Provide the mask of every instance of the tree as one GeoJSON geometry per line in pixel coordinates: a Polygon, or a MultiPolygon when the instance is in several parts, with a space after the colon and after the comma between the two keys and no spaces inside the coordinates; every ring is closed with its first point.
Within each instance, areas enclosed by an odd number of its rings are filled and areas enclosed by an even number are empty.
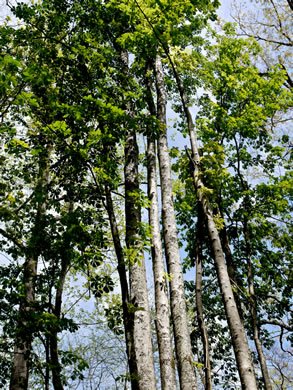
{"type": "Polygon", "coordinates": [[[232,14],[233,18],[239,27],[239,34],[243,36],[255,38],[264,49],[260,56],[265,68],[261,73],[266,73],[270,68],[272,63],[279,63],[286,72],[285,84],[288,88],[292,88],[291,61],[291,50],[293,42],[292,37],[292,25],[290,16],[292,12],[292,2],[283,0],[264,0],[257,3],[259,4],[247,3],[234,3],[232,14]]]}
{"type": "MultiPolygon", "coordinates": [[[[268,325],[279,327],[281,349],[291,338],[283,332],[292,330],[291,318],[286,322],[285,313],[290,306],[291,200],[290,172],[291,142],[283,121],[292,101],[291,91],[282,87],[288,76],[282,64],[263,71],[256,64],[261,52],[254,40],[237,39],[230,24],[220,36],[209,29],[207,22],[216,18],[217,2],[121,1],[50,2],[44,0],[36,4],[17,4],[12,10],[22,23],[21,29],[2,25],[3,54],[1,58],[1,132],[5,143],[1,166],[1,189],[4,199],[0,216],[1,249],[13,259],[8,267],[2,266],[1,312],[3,356],[13,356],[12,343],[18,346],[13,358],[2,364],[6,373],[12,372],[11,388],[28,388],[28,382],[61,390],[90,370],[86,346],[79,351],[63,350],[60,336],[63,331],[74,332],[80,330],[76,317],[64,311],[64,285],[70,274],[82,275],[87,290],[98,300],[116,288],[111,274],[103,269],[105,259],[114,248],[121,295],[121,304],[104,303],[109,327],[120,335],[122,318],[129,371],[119,377],[125,386],[130,381],[132,389],[156,389],[156,379],[144,256],[151,246],[154,275],[157,337],[159,347],[162,388],[176,388],[175,368],[177,364],[181,390],[197,389],[196,369],[200,375],[205,371],[204,386],[209,389],[221,381],[225,388],[237,386],[236,362],[242,388],[255,389],[262,386],[258,366],[253,365],[248,340],[253,340],[257,348],[256,364],[260,363],[266,389],[270,387],[264,351],[272,346],[268,325]],[[190,139],[191,148],[168,150],[167,104],[172,103],[180,118],[179,130],[190,139]],[[190,264],[196,264],[196,285],[184,282],[179,247],[183,240],[190,251],[190,264]],[[197,102],[199,110],[194,124],[190,107],[200,86],[206,91],[197,102]],[[174,359],[168,306],[170,302],[175,345],[174,359]],[[158,213],[161,206],[164,241],[161,240],[158,213]],[[145,166],[148,170],[148,197],[144,192],[145,166]],[[17,373],[18,359],[24,368],[24,376],[17,373]],[[149,210],[149,224],[143,221],[145,209],[149,210]],[[178,230],[186,232],[186,238],[179,240],[178,230]],[[138,143],[147,139],[147,152],[138,143]],[[177,175],[175,185],[172,181],[172,166],[177,175]],[[160,177],[161,199],[156,193],[160,177]],[[159,176],[155,165],[158,152],[159,176]],[[168,272],[164,269],[163,247],[168,272]],[[193,292],[196,298],[196,308],[192,303],[193,292]],[[170,300],[166,286],[168,280],[170,300]]],[[[101,322],[102,334],[108,333],[101,322]]]]}

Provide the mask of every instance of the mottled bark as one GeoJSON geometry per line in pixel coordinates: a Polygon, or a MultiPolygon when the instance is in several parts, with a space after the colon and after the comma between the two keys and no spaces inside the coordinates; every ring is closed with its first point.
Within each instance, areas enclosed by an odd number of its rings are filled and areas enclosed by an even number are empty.
{"type": "MultiPolygon", "coordinates": [[[[154,369],[152,342],[151,324],[149,307],[145,265],[140,232],[141,216],[141,212],[137,197],[139,193],[138,168],[138,162],[139,152],[137,142],[135,129],[130,128],[126,129],[125,146],[124,150],[125,158],[124,174],[125,180],[125,193],[126,243],[129,254],[129,267],[130,305],[129,310],[133,311],[134,318],[133,327],[133,334],[138,377],[139,377],[139,390],[151,390],[156,388],[155,374],[154,369]]],[[[126,77],[128,77],[128,53],[121,51],[120,54],[122,68],[126,77]]],[[[134,114],[131,106],[127,105],[126,109],[130,117],[134,118],[134,114]]]]}
{"type": "MultiPolygon", "coordinates": [[[[175,363],[172,347],[172,343],[170,325],[169,303],[167,287],[165,275],[166,274],[164,261],[162,244],[160,231],[159,210],[157,186],[156,151],[155,142],[151,134],[148,138],[147,157],[148,185],[148,194],[151,204],[149,210],[149,223],[152,229],[152,256],[155,291],[156,321],[156,326],[160,364],[161,386],[162,390],[176,390],[175,363]]],[[[146,77],[146,82],[148,90],[148,104],[151,115],[156,116],[156,111],[152,96],[152,88],[150,78],[146,77]]]]}
{"type": "Polygon", "coordinates": [[[247,267],[247,277],[250,305],[251,324],[253,333],[253,337],[257,351],[262,373],[264,384],[266,390],[272,390],[272,388],[265,356],[263,350],[259,332],[259,326],[257,316],[257,302],[254,288],[253,273],[253,269],[251,261],[251,249],[248,228],[248,222],[245,216],[243,225],[244,233],[247,267]]]}
{"type": "Polygon", "coordinates": [[[203,210],[206,221],[208,233],[215,261],[215,267],[217,272],[219,283],[231,336],[234,351],[237,363],[242,388],[246,390],[253,390],[257,389],[256,379],[252,360],[244,327],[241,320],[237,307],[232,289],[230,280],[218,231],[213,217],[213,213],[204,190],[204,185],[200,176],[200,158],[195,135],[194,127],[191,114],[187,102],[184,90],[173,62],[171,61],[172,68],[175,76],[188,126],[192,152],[191,160],[193,167],[193,180],[196,193],[203,210]]]}
{"type": "Polygon", "coordinates": [[[164,76],[162,66],[161,59],[157,56],[155,66],[157,94],[157,116],[161,124],[160,134],[158,142],[158,150],[161,184],[162,208],[162,218],[164,235],[165,249],[168,272],[170,275],[170,291],[172,318],[173,322],[176,354],[181,390],[192,390],[197,389],[197,385],[193,362],[190,335],[188,327],[188,322],[186,306],[184,285],[181,262],[179,253],[178,238],[174,208],[172,194],[171,167],[170,157],[168,151],[166,113],[166,105],[167,101],[166,94],[164,76]]]}
{"type": "Polygon", "coordinates": [[[235,270],[233,258],[232,253],[230,248],[228,235],[225,225],[220,232],[220,235],[222,246],[225,256],[227,267],[228,274],[229,276],[233,291],[235,300],[240,317],[242,322],[243,322],[242,306],[239,294],[240,284],[239,280],[237,277],[235,270]]]}
{"type": "Polygon", "coordinates": [[[153,358],[151,328],[145,265],[144,258],[141,246],[141,237],[139,233],[140,225],[140,208],[137,201],[136,195],[139,191],[138,178],[138,149],[135,131],[130,130],[126,136],[125,155],[125,205],[126,227],[126,244],[129,251],[130,261],[129,259],[130,269],[129,273],[130,287],[130,300],[131,306],[130,310],[134,311],[134,340],[137,369],[139,380],[139,389],[144,390],[150,390],[156,388],[153,358]]]}
{"type": "Polygon", "coordinates": [[[203,236],[202,231],[203,227],[202,220],[203,222],[202,213],[199,206],[198,209],[198,221],[197,225],[196,246],[196,307],[198,326],[200,330],[203,347],[204,355],[204,363],[205,385],[205,390],[211,390],[212,388],[211,366],[210,357],[210,348],[207,330],[205,324],[203,312],[202,291],[202,279],[203,267],[202,244],[203,236]]]}

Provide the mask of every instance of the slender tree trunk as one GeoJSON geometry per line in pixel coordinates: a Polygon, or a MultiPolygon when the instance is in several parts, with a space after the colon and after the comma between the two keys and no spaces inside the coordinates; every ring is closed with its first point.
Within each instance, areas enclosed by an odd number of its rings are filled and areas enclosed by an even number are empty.
{"type": "Polygon", "coordinates": [[[129,275],[130,283],[130,298],[131,308],[134,312],[134,342],[135,346],[137,370],[139,378],[139,389],[144,390],[149,390],[157,388],[156,387],[153,358],[151,326],[148,298],[148,294],[144,258],[141,247],[141,237],[139,233],[141,219],[140,214],[140,208],[138,204],[136,194],[139,194],[138,173],[138,148],[136,140],[136,135],[134,130],[129,130],[126,137],[125,154],[125,205],[126,227],[126,244],[130,254],[130,261],[129,259],[130,269],[129,275]]]}
{"type": "Polygon", "coordinates": [[[126,345],[126,349],[131,380],[131,386],[132,390],[139,390],[139,385],[135,351],[134,340],[133,321],[134,313],[129,311],[129,291],[126,271],[124,254],[119,235],[119,232],[116,219],[111,194],[107,185],[105,188],[106,198],[106,207],[109,217],[113,241],[118,263],[117,269],[118,271],[120,282],[122,299],[123,317],[126,345]]]}
{"type": "Polygon", "coordinates": [[[287,0],[289,6],[292,11],[293,11],[293,1],[291,0],[287,0]]]}
{"type": "Polygon", "coordinates": [[[30,312],[32,311],[35,298],[35,282],[37,275],[38,258],[40,253],[40,244],[43,227],[43,216],[46,210],[47,194],[47,186],[49,178],[48,163],[48,157],[49,151],[45,150],[40,156],[39,165],[39,179],[35,191],[37,195],[41,199],[38,203],[37,213],[29,244],[26,249],[27,258],[23,266],[24,272],[23,282],[24,286],[24,296],[19,308],[19,322],[17,326],[17,334],[15,338],[13,361],[10,382],[9,390],[25,390],[28,388],[29,372],[29,362],[33,338],[29,324],[30,320],[30,312]]]}
{"type": "Polygon", "coordinates": [[[29,370],[29,362],[31,350],[32,338],[27,321],[27,317],[30,310],[32,310],[32,306],[34,301],[34,282],[37,272],[37,260],[33,258],[29,258],[24,265],[24,296],[25,302],[20,303],[19,315],[21,319],[18,324],[19,334],[16,336],[14,350],[13,363],[10,381],[10,390],[25,390],[28,388],[29,370]]]}
{"type": "Polygon", "coordinates": [[[205,324],[203,312],[202,291],[202,277],[203,269],[202,242],[203,239],[202,234],[202,228],[203,230],[201,211],[199,206],[198,209],[198,217],[196,241],[196,306],[198,325],[200,330],[204,353],[204,361],[205,383],[205,390],[211,390],[212,388],[211,368],[210,355],[210,349],[208,335],[207,330],[205,324]]]}
{"type": "MultiPolygon", "coordinates": [[[[267,366],[260,338],[258,325],[257,314],[257,302],[254,289],[253,272],[251,261],[251,250],[249,234],[248,227],[248,220],[247,216],[249,212],[249,200],[245,196],[244,201],[244,207],[246,215],[244,215],[243,228],[243,232],[244,236],[247,266],[247,276],[248,288],[249,292],[250,304],[251,324],[253,332],[253,336],[259,359],[262,373],[266,390],[272,390],[272,386],[270,380],[267,366]]],[[[244,179],[240,167],[240,155],[239,146],[235,135],[234,140],[237,152],[237,164],[236,168],[241,184],[243,191],[247,191],[249,188],[247,183],[244,179]]]]}
{"type": "MultiPolygon", "coordinates": [[[[156,326],[159,352],[160,364],[161,386],[162,390],[176,390],[175,363],[172,348],[172,343],[169,316],[169,303],[167,287],[165,275],[165,268],[160,230],[158,197],[157,190],[156,148],[154,139],[150,135],[148,138],[147,156],[148,176],[148,196],[151,202],[149,210],[149,223],[152,229],[152,255],[155,290],[156,320],[156,326]]],[[[149,95],[149,108],[151,115],[156,116],[156,111],[152,96],[152,87],[149,77],[146,81],[149,95]]]]}
{"type": "MultiPolygon", "coordinates": [[[[130,304],[127,311],[133,311],[133,334],[136,364],[140,390],[151,390],[156,389],[156,384],[154,367],[152,341],[151,322],[149,307],[145,265],[140,233],[141,223],[141,212],[137,197],[140,191],[139,187],[138,172],[139,151],[136,136],[136,130],[131,126],[126,130],[124,151],[125,159],[124,171],[125,183],[125,192],[126,244],[129,255],[128,261],[129,263],[129,296],[130,304]]],[[[128,65],[128,52],[120,50],[121,65],[125,78],[125,86],[128,90],[128,80],[129,76],[128,65]]],[[[134,118],[134,114],[133,109],[130,104],[126,104],[126,110],[130,118],[134,118]]]]}
{"type": "Polygon", "coordinates": [[[251,261],[251,249],[248,228],[248,224],[247,217],[244,217],[244,222],[243,226],[244,230],[244,235],[246,250],[247,272],[247,277],[249,294],[250,302],[250,307],[251,323],[253,332],[253,336],[258,355],[265,387],[266,390],[272,390],[272,386],[271,384],[265,357],[262,346],[262,343],[260,338],[259,331],[257,316],[257,302],[255,294],[253,276],[253,271],[251,261]]]}
{"type": "Polygon", "coordinates": [[[240,284],[235,272],[235,270],[233,258],[230,247],[229,242],[228,234],[225,225],[222,230],[220,232],[220,236],[225,257],[227,266],[227,269],[230,280],[234,294],[234,296],[237,307],[242,322],[243,324],[243,318],[242,307],[240,298],[239,293],[240,284]]]}
{"type": "MultiPolygon", "coordinates": [[[[52,326],[49,339],[50,353],[50,365],[52,373],[52,379],[54,390],[63,390],[62,375],[62,367],[59,361],[58,344],[58,323],[61,317],[62,298],[64,287],[65,280],[68,269],[68,262],[67,258],[66,249],[65,249],[61,263],[61,270],[56,291],[55,304],[53,311],[53,313],[56,317],[56,323],[52,326]]],[[[74,206],[70,205],[69,212],[71,212],[74,206]]]]}
{"type": "Polygon", "coordinates": [[[184,285],[181,262],[179,253],[178,238],[175,216],[172,194],[171,169],[170,157],[168,151],[166,113],[166,102],[167,102],[163,70],[160,57],[157,56],[155,66],[157,94],[157,116],[162,126],[158,142],[158,150],[160,170],[162,202],[162,216],[166,257],[167,265],[170,276],[170,289],[172,318],[173,322],[176,352],[181,390],[192,390],[197,389],[197,385],[193,361],[186,306],[184,285]]]}
{"type": "Polygon", "coordinates": [[[192,118],[187,102],[184,90],[174,64],[170,58],[171,64],[176,80],[188,126],[192,152],[190,159],[193,165],[193,178],[195,190],[202,207],[206,221],[208,233],[212,248],[221,292],[223,297],[223,301],[225,309],[235,355],[242,387],[244,390],[253,390],[257,389],[257,384],[252,360],[244,327],[241,320],[234,297],[221,243],[218,231],[213,217],[213,213],[206,195],[205,195],[203,182],[200,177],[200,159],[194,129],[192,118]]]}

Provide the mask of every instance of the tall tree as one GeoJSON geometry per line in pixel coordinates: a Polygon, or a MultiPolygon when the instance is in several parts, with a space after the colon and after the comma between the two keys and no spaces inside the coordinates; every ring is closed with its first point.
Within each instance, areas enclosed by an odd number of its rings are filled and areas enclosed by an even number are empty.
{"type": "MultiPolygon", "coordinates": [[[[149,134],[147,142],[147,157],[148,179],[148,196],[151,203],[149,209],[149,223],[152,228],[152,255],[153,269],[155,288],[156,322],[156,326],[158,342],[160,362],[161,385],[162,389],[176,389],[175,364],[173,353],[170,326],[169,300],[167,286],[166,273],[163,255],[163,250],[161,238],[159,215],[159,208],[157,188],[157,172],[156,143],[153,135],[149,134]]],[[[149,72],[151,72],[151,67],[149,64],[146,68],[147,72],[146,77],[147,97],[150,114],[155,118],[156,116],[156,108],[153,99],[153,92],[152,83],[149,72]]]]}

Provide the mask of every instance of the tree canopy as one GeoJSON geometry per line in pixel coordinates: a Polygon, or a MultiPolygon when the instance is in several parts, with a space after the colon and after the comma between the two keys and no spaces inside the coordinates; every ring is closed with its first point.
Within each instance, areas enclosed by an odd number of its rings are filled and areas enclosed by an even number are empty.
{"type": "Polygon", "coordinates": [[[249,15],[242,14],[240,2],[235,5],[235,24],[216,25],[218,1],[117,0],[41,1],[7,3],[10,14],[0,27],[0,148],[0,251],[0,382],[2,387],[12,390],[29,389],[120,389],[145,390],[160,388],[164,390],[231,389],[289,389],[292,384],[292,229],[292,100],[290,68],[290,19],[293,10],[289,1],[261,1],[256,4],[263,19],[256,25],[249,15]]]}

